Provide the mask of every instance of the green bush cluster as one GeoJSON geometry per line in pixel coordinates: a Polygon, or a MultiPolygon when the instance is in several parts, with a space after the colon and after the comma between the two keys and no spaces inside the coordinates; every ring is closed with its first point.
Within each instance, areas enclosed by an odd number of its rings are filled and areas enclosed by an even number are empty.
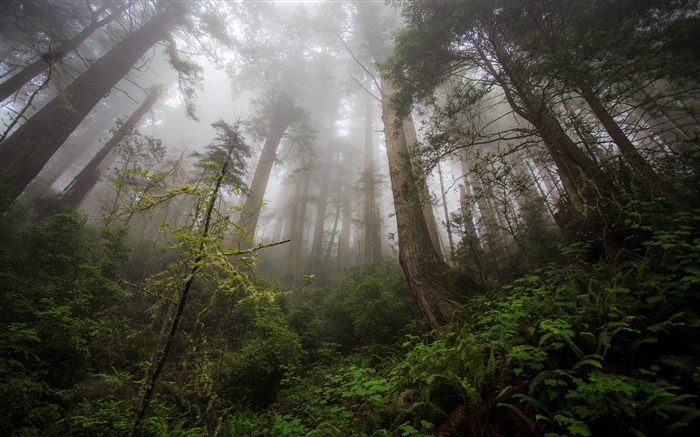
{"type": "Polygon", "coordinates": [[[678,214],[662,228],[655,224],[644,224],[648,237],[627,262],[617,264],[577,262],[576,257],[587,251],[576,245],[565,251],[573,262],[567,265],[551,264],[521,278],[501,291],[472,298],[464,307],[464,322],[427,337],[409,336],[403,353],[372,366],[371,360],[353,355],[326,372],[311,373],[293,388],[282,393],[269,416],[260,419],[259,435],[505,435],[589,436],[594,435],[683,435],[700,424],[700,336],[700,319],[697,315],[700,244],[700,214],[678,214]]]}
{"type": "MultiPolygon", "coordinates": [[[[460,323],[427,333],[396,260],[352,268],[335,288],[307,286],[291,291],[273,283],[249,283],[210,260],[195,285],[142,428],[142,435],[283,436],[327,436],[350,435],[385,436],[469,435],[498,436],[683,435],[698,426],[700,385],[700,292],[700,211],[661,216],[641,202],[629,209],[625,224],[629,230],[624,258],[613,263],[585,261],[590,249],[584,241],[563,249],[567,263],[547,265],[534,270],[501,289],[471,298],[461,309],[460,323]]],[[[172,292],[177,281],[163,273],[136,285],[119,280],[119,268],[126,258],[125,229],[115,228],[96,233],[79,214],[63,213],[21,229],[3,229],[0,274],[3,283],[0,341],[0,379],[3,434],[34,435],[48,430],[55,435],[123,435],[130,432],[155,353],[164,338],[173,309],[172,292]]]]}

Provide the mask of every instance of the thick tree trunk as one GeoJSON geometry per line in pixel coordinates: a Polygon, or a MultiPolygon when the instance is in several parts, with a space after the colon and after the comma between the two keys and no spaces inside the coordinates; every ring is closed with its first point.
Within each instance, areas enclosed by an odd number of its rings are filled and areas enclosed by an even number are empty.
{"type": "Polygon", "coordinates": [[[425,319],[431,327],[436,328],[454,320],[456,311],[460,305],[458,297],[451,288],[448,278],[451,272],[449,268],[436,251],[430,237],[424,216],[420,190],[416,185],[402,121],[398,119],[390,101],[394,92],[387,79],[383,79],[382,84],[383,118],[389,164],[390,176],[397,222],[399,249],[399,260],[417,304],[425,319]]]}
{"type": "MultiPolygon", "coordinates": [[[[126,105],[127,99],[118,99],[117,102],[112,102],[112,104],[116,104],[114,108],[110,107],[108,111],[103,111],[101,107],[99,111],[93,111],[89,117],[89,127],[83,135],[73,136],[61,146],[60,150],[55,154],[40,175],[41,178],[46,180],[45,184],[47,188],[51,187],[73,166],[80,157],[83,152],[90,148],[90,145],[97,143],[101,135],[108,131],[111,125],[121,112],[126,105]]],[[[65,182],[62,186],[56,188],[65,189],[65,182]]]]}
{"type": "Polygon", "coordinates": [[[110,140],[106,143],[83,169],[65,189],[60,202],[73,208],[77,208],[101,177],[101,164],[109,154],[126,136],[135,126],[139,121],[152,107],[162,94],[163,88],[162,86],[152,90],[142,103],[120,127],[110,140]]]}
{"type": "Polygon", "coordinates": [[[239,246],[243,249],[248,249],[253,247],[256,230],[260,215],[261,207],[272,169],[276,159],[277,150],[284,134],[290,123],[283,107],[278,107],[274,112],[270,122],[270,126],[267,137],[252,179],[246,199],[244,203],[243,217],[239,225],[247,231],[248,235],[239,242],[239,246]]]}
{"type": "Polygon", "coordinates": [[[82,74],[60,95],[56,97],[24,124],[13,134],[0,144],[0,150],[2,176],[15,192],[9,194],[16,198],[98,102],[109,92],[116,83],[126,75],[134,63],[151,47],[178,24],[179,8],[176,4],[163,10],[139,29],[130,34],[109,52],[94,63],[87,71],[82,74]]]}
{"type": "Polygon", "coordinates": [[[415,148],[418,142],[414,122],[410,116],[403,120],[403,135],[405,139],[407,153],[411,163],[412,172],[418,188],[419,201],[421,202],[425,223],[427,227],[430,239],[438,256],[442,259],[443,255],[436,221],[431,198],[427,183],[427,175],[424,170],[419,156],[416,152],[415,148]]]}
{"type": "Polygon", "coordinates": [[[61,60],[65,55],[73,51],[92,35],[95,31],[105,26],[115,20],[130,4],[124,4],[105,18],[101,20],[96,19],[100,11],[96,11],[90,24],[69,40],[60,45],[51,53],[39,58],[5,81],[0,86],[0,103],[21,89],[27,83],[35,77],[47,69],[51,63],[61,60]]]}

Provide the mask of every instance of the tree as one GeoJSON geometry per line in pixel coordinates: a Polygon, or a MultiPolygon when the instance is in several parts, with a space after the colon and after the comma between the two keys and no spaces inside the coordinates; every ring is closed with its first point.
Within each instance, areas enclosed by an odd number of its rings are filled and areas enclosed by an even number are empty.
{"type": "Polygon", "coordinates": [[[305,116],[304,110],[295,104],[293,98],[284,92],[274,92],[266,102],[264,115],[271,117],[264,123],[266,127],[264,136],[265,141],[260,155],[245,199],[243,212],[244,216],[239,225],[240,229],[245,229],[246,234],[239,243],[243,249],[253,247],[256,230],[264,200],[265,193],[273,166],[277,159],[277,150],[284,135],[292,123],[303,123],[305,116]]]}
{"type": "Polygon", "coordinates": [[[421,161],[421,157],[419,151],[417,135],[414,123],[411,115],[407,115],[403,121],[403,134],[405,138],[408,153],[411,161],[413,174],[416,179],[416,186],[420,188],[419,196],[423,211],[424,218],[435,252],[443,259],[442,249],[434,211],[432,199],[427,182],[427,174],[421,161]]]}
{"type": "MultiPolygon", "coordinates": [[[[580,221],[605,215],[608,208],[618,208],[617,198],[619,190],[602,169],[569,135],[558,118],[554,101],[557,94],[547,86],[547,82],[529,74],[533,61],[508,38],[507,22],[499,15],[498,4],[491,2],[469,3],[446,3],[412,2],[405,5],[404,12],[410,23],[398,36],[396,51],[390,62],[394,80],[403,88],[398,100],[407,106],[430,95],[435,88],[457,73],[467,80],[480,81],[499,88],[510,107],[525,126],[522,130],[527,132],[527,126],[532,128],[556,166],[557,172],[573,208],[561,208],[580,221]]],[[[604,241],[611,256],[620,247],[617,231],[602,223],[595,231],[604,241]]]]}
{"type": "Polygon", "coordinates": [[[286,282],[293,285],[297,283],[300,265],[300,261],[304,239],[304,231],[307,218],[307,212],[309,185],[311,177],[309,169],[303,167],[296,171],[296,185],[295,194],[291,204],[291,210],[288,237],[290,241],[284,278],[286,282]]]}
{"type": "Polygon", "coordinates": [[[11,186],[11,197],[16,198],[79,124],[87,114],[120,79],[130,70],[132,66],[147,50],[161,39],[178,24],[178,20],[183,12],[181,4],[173,4],[160,9],[157,14],[141,27],[128,35],[115,47],[98,60],[59,95],[19,128],[8,138],[0,144],[0,153],[4,157],[0,166],[2,178],[11,186]]]}
{"type": "Polygon", "coordinates": [[[369,93],[366,93],[364,97],[364,167],[363,180],[364,202],[364,259],[366,263],[372,263],[377,262],[382,258],[381,221],[377,204],[377,187],[374,151],[375,147],[373,139],[373,122],[375,101],[369,93]]]}
{"type": "Polygon", "coordinates": [[[206,170],[202,176],[206,176],[213,172],[218,174],[220,168],[227,163],[225,177],[221,184],[237,190],[245,190],[245,178],[247,174],[246,160],[251,157],[251,149],[243,135],[241,123],[238,122],[232,125],[220,119],[212,124],[217,134],[213,142],[207,145],[204,153],[195,153],[191,156],[197,157],[198,161],[194,166],[206,170]]]}
{"type": "Polygon", "coordinates": [[[101,177],[100,167],[104,160],[117,145],[119,145],[140,120],[152,107],[162,94],[163,90],[162,86],[152,89],[151,91],[141,104],[125,122],[118,124],[118,128],[112,137],[107,142],[64,190],[64,192],[60,202],[73,208],[77,208],[101,177]]]}
{"type": "Polygon", "coordinates": [[[399,260],[421,313],[433,329],[455,320],[455,312],[460,306],[460,297],[454,292],[450,283],[451,271],[433,245],[425,219],[421,197],[422,190],[416,183],[417,179],[413,171],[404,128],[404,120],[398,117],[391,101],[394,91],[388,80],[384,79],[382,83],[382,111],[389,162],[390,176],[397,222],[399,245],[399,260]]]}
{"type": "Polygon", "coordinates": [[[314,222],[314,233],[311,248],[311,253],[312,271],[318,267],[318,263],[323,259],[322,255],[323,241],[327,211],[332,167],[334,151],[334,141],[332,128],[335,123],[335,117],[331,117],[331,122],[325,133],[322,137],[326,139],[325,143],[324,157],[320,169],[321,175],[319,191],[318,197],[316,203],[316,216],[314,222]]]}
{"type": "Polygon", "coordinates": [[[203,224],[200,232],[196,250],[192,253],[193,259],[188,260],[191,266],[189,273],[185,276],[179,295],[175,312],[173,316],[165,343],[154,360],[144,387],[143,397],[133,425],[131,435],[135,436],[139,435],[152,397],[159,377],[167,360],[184,311],[192,284],[204,266],[203,261],[206,255],[207,242],[215,239],[210,238],[211,229],[214,225],[212,219],[216,202],[222,182],[225,178],[227,163],[224,163],[217,178],[210,197],[206,202],[206,208],[203,218],[203,224]]]}
{"type": "MultiPolygon", "coordinates": [[[[682,10],[684,1],[672,6],[658,2],[630,2],[624,6],[604,3],[594,5],[568,1],[560,8],[554,8],[531,1],[511,2],[513,19],[521,21],[512,38],[534,58],[539,59],[540,74],[552,76],[559,80],[565,91],[569,89],[576,91],[584,100],[627,162],[656,194],[673,197],[666,184],[642,155],[604,102],[620,98],[615,94],[628,93],[624,88],[638,88],[632,81],[644,82],[646,77],[650,76],[648,69],[660,70],[659,55],[643,34],[652,32],[639,30],[642,25],[658,26],[657,21],[675,21],[665,15],[672,11],[682,10]],[[545,45],[533,43],[535,39],[545,41],[545,45]],[[661,15],[650,20],[651,13],[661,15]],[[628,48],[625,52],[620,51],[621,46],[628,48]]],[[[653,81],[644,85],[654,87],[653,81]]]]}

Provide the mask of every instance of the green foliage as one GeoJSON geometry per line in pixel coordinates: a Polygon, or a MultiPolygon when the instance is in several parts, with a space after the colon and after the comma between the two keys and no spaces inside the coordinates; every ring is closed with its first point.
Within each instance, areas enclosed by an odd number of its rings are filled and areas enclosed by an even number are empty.
{"type": "Polygon", "coordinates": [[[247,174],[246,168],[247,162],[251,155],[251,149],[245,140],[240,121],[232,125],[220,119],[212,124],[216,131],[217,135],[213,142],[206,146],[204,154],[196,152],[191,155],[199,158],[199,160],[195,165],[209,174],[213,172],[218,172],[220,167],[227,162],[226,177],[223,184],[234,188],[245,187],[245,178],[247,174]]]}
{"type": "Polygon", "coordinates": [[[102,353],[94,339],[94,334],[107,324],[102,319],[127,295],[115,282],[114,266],[118,265],[126,249],[121,247],[122,233],[105,233],[104,247],[114,250],[95,250],[88,237],[85,217],[75,213],[60,213],[47,220],[33,224],[12,235],[4,234],[0,252],[0,280],[2,287],[0,302],[3,312],[0,322],[0,387],[1,411],[0,428],[12,433],[22,430],[41,429],[59,418],[62,391],[73,387],[91,368],[91,360],[102,353]]]}
{"type": "Polygon", "coordinates": [[[520,277],[502,289],[472,298],[463,308],[460,323],[426,335],[397,262],[390,261],[354,268],[335,289],[304,288],[287,294],[281,286],[257,280],[255,287],[231,268],[214,235],[202,240],[185,228],[163,224],[162,230],[173,230],[169,250],[184,257],[164,272],[126,291],[115,280],[128,250],[124,243],[125,228],[91,232],[102,235],[98,247],[91,243],[84,217],[67,212],[14,233],[3,232],[1,277],[3,282],[0,342],[0,426],[11,434],[37,434],[49,429],[63,435],[121,435],[130,431],[155,352],[169,326],[177,285],[193,267],[193,255],[203,240],[205,251],[178,334],[143,425],[143,435],[322,436],[351,435],[388,436],[463,435],[682,435],[700,422],[700,320],[698,316],[700,272],[700,211],[660,216],[651,204],[637,203],[628,208],[626,259],[615,264],[584,262],[591,245],[582,241],[563,250],[571,264],[549,264],[520,277]]]}
{"type": "MultiPolygon", "coordinates": [[[[640,249],[644,253],[635,260],[616,265],[603,263],[592,264],[548,265],[518,279],[501,291],[472,298],[464,307],[463,322],[427,337],[408,336],[402,353],[371,366],[373,358],[349,354],[342,363],[326,363],[294,380],[279,396],[268,415],[255,418],[263,436],[297,428],[307,435],[421,435],[433,433],[455,435],[680,435],[696,426],[700,418],[699,400],[700,322],[695,310],[698,306],[695,260],[699,253],[695,214],[677,214],[662,227],[647,213],[639,213],[638,224],[648,227],[649,237],[640,249]]],[[[568,256],[588,252],[584,244],[567,249],[568,256]]]]}
{"type": "Polygon", "coordinates": [[[283,378],[289,377],[300,364],[302,357],[301,338],[290,329],[279,306],[271,302],[248,299],[238,303],[235,314],[246,322],[239,328],[244,334],[239,341],[234,342],[233,347],[223,354],[221,363],[215,381],[219,395],[238,400],[259,407],[264,407],[273,400],[283,378]]]}
{"type": "Polygon", "coordinates": [[[284,300],[291,326],[302,335],[306,348],[321,350],[334,343],[341,350],[348,350],[354,347],[363,347],[377,350],[395,343],[408,333],[422,332],[423,328],[418,321],[420,317],[402,272],[396,260],[387,259],[375,264],[358,266],[350,270],[342,282],[332,290],[312,288],[296,292],[284,300]]]}

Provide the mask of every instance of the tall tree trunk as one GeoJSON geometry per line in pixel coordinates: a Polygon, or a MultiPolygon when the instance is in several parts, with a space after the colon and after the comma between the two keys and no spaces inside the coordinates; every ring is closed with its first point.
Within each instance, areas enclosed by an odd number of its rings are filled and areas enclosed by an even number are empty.
{"type": "Polygon", "coordinates": [[[120,127],[110,140],[106,143],[83,169],[64,190],[64,194],[60,202],[76,209],[99,180],[101,176],[100,168],[102,163],[112,150],[119,144],[120,144],[130,131],[134,129],[139,120],[149,111],[162,94],[164,88],[161,86],[153,89],[142,103],[120,127]]]}
{"type": "Polygon", "coordinates": [[[177,25],[180,12],[179,3],[165,8],[140,28],[127,36],[115,47],[98,60],[59,95],[38,112],[0,145],[0,150],[2,176],[15,192],[9,194],[12,198],[16,198],[98,102],[108,93],[117,82],[125,76],[136,61],[151,47],[177,25]]]}
{"type": "Polygon", "coordinates": [[[35,77],[47,69],[51,63],[61,60],[67,54],[73,51],[92,35],[95,31],[105,26],[115,20],[125,10],[132,4],[130,2],[120,6],[108,16],[99,21],[98,16],[110,5],[106,5],[100,10],[93,12],[93,17],[91,23],[69,40],[64,42],[57,47],[52,53],[42,56],[5,81],[0,86],[0,103],[21,89],[27,83],[35,77]]]}
{"type": "Polygon", "coordinates": [[[286,282],[293,285],[297,283],[298,276],[304,238],[304,230],[306,219],[310,174],[306,172],[299,174],[299,178],[290,221],[290,232],[288,238],[291,240],[289,246],[289,254],[287,260],[287,267],[285,277],[286,282]]]}
{"type": "Polygon", "coordinates": [[[322,259],[322,250],[323,240],[326,218],[329,190],[331,171],[333,160],[333,153],[331,139],[333,135],[332,128],[334,124],[334,120],[329,125],[326,137],[328,140],[325,145],[324,158],[322,164],[320,189],[318,197],[314,227],[314,233],[311,250],[312,271],[315,271],[316,264],[322,259]]]}
{"type": "Polygon", "coordinates": [[[364,122],[364,221],[364,262],[372,263],[379,261],[382,256],[380,223],[376,199],[374,146],[373,135],[374,99],[369,93],[365,93],[364,122]]]}
{"type": "Polygon", "coordinates": [[[337,254],[337,267],[342,268],[351,264],[352,255],[350,245],[351,237],[353,205],[350,190],[346,190],[342,195],[342,204],[343,216],[341,232],[339,238],[337,254]]]}
{"type": "Polygon", "coordinates": [[[329,242],[326,248],[324,257],[324,261],[328,264],[331,260],[332,250],[334,246],[338,228],[339,220],[340,222],[341,209],[340,205],[336,205],[336,212],[334,216],[334,220],[332,229],[329,238],[329,242]]]}
{"type": "Polygon", "coordinates": [[[254,240],[257,226],[259,219],[264,196],[272,169],[276,159],[277,150],[284,134],[289,126],[290,122],[282,105],[276,108],[270,121],[269,130],[245,200],[244,202],[243,217],[240,224],[242,228],[246,229],[248,235],[239,242],[240,248],[251,248],[254,244],[254,240]]]}
{"type": "Polygon", "coordinates": [[[390,176],[397,222],[399,250],[399,260],[417,304],[425,319],[431,327],[436,328],[454,320],[456,311],[460,305],[458,297],[451,288],[448,278],[451,273],[450,269],[437,252],[430,237],[423,210],[420,188],[416,185],[404,129],[404,120],[399,120],[390,100],[395,91],[387,79],[382,79],[382,111],[389,164],[390,176]]]}
{"type": "MultiPolygon", "coordinates": [[[[95,116],[94,121],[89,123],[89,127],[83,135],[77,136],[73,136],[61,146],[60,150],[55,154],[40,175],[40,179],[46,179],[46,187],[51,188],[76,162],[80,157],[83,152],[89,149],[91,144],[97,143],[101,135],[108,131],[113,120],[117,118],[121,111],[126,105],[127,99],[118,99],[114,108],[109,108],[109,111],[94,111],[89,118],[95,116]],[[96,116],[100,113],[105,112],[102,117],[96,116]]],[[[56,188],[62,190],[66,187],[65,184],[56,188]]]]}
{"type": "Polygon", "coordinates": [[[283,216],[281,212],[280,212],[275,219],[275,225],[273,229],[273,233],[272,240],[274,242],[281,241],[281,239],[284,228],[285,217],[283,216]]]}
{"type": "Polygon", "coordinates": [[[326,265],[330,265],[331,259],[336,238],[338,234],[338,226],[340,222],[340,218],[342,209],[342,203],[341,198],[343,191],[343,180],[340,175],[341,171],[340,160],[340,153],[336,153],[337,157],[334,164],[338,177],[334,183],[332,184],[335,189],[335,195],[334,197],[336,209],[332,229],[329,238],[329,242],[326,248],[324,259],[326,265]]]}
{"type": "Polygon", "coordinates": [[[438,256],[443,258],[439,235],[431,198],[427,183],[427,175],[420,160],[420,156],[415,149],[418,142],[414,123],[410,115],[403,120],[403,135],[405,139],[407,153],[411,164],[412,173],[417,185],[419,198],[422,205],[424,220],[428,230],[431,241],[438,256]]]}

